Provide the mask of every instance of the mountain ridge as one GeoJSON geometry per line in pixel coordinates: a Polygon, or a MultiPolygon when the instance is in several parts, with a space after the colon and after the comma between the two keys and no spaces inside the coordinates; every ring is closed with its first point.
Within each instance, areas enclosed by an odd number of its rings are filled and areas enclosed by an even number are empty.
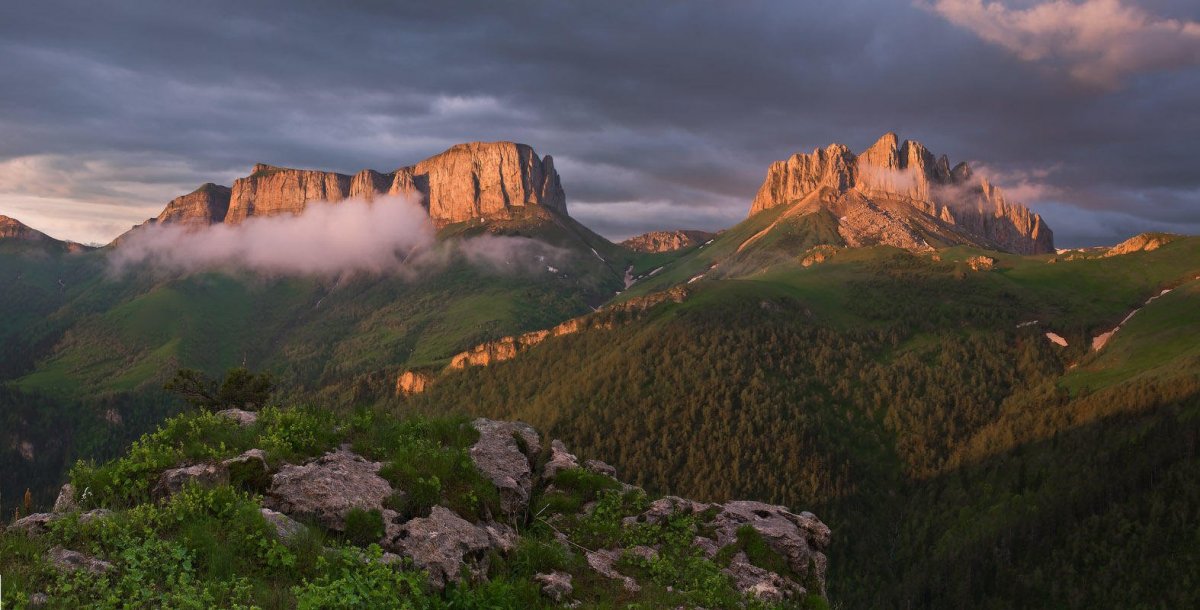
{"type": "Polygon", "coordinates": [[[434,156],[387,173],[367,168],[352,175],[323,170],[290,168],[261,163],[254,164],[250,175],[237,179],[229,187],[209,183],[168,203],[160,215],[144,224],[171,224],[194,228],[217,224],[239,224],[252,217],[302,213],[310,202],[320,201],[334,203],[349,199],[373,200],[383,196],[411,197],[418,200],[438,227],[476,219],[511,220],[522,216],[517,209],[536,206],[567,216],[566,196],[551,156],[540,157],[529,145],[505,142],[473,142],[458,144],[434,156]]]}

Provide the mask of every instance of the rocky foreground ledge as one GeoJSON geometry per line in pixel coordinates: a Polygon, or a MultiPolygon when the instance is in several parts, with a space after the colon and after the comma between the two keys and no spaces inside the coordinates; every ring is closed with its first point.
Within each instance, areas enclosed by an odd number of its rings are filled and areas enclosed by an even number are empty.
{"type": "MultiPolygon", "coordinates": [[[[192,490],[233,485],[252,490],[272,537],[286,545],[315,530],[362,547],[377,545],[383,551],[371,560],[423,574],[431,591],[488,580],[493,562],[503,562],[539,531],[552,552],[571,559],[564,569],[548,569],[528,576],[550,606],[575,607],[587,603],[576,598],[579,582],[620,591],[632,603],[645,585],[670,592],[685,585],[664,583],[662,574],[680,573],[685,564],[696,570],[710,569],[743,599],[736,605],[799,606],[818,600],[823,605],[830,529],[810,513],[792,513],[784,507],[749,501],[706,503],[671,496],[650,500],[641,489],[618,481],[613,467],[596,460],[581,461],[556,439],[545,445],[539,432],[525,423],[476,419],[468,425],[479,435],[465,451],[474,470],[494,488],[496,501],[474,503],[478,510],[456,510],[440,501],[420,507],[420,488],[397,489],[394,463],[372,460],[345,443],[322,454],[297,461],[278,460],[256,446],[230,458],[183,463],[149,474],[151,503],[161,506],[192,490]],[[375,516],[382,526],[363,538],[362,515],[375,516]]],[[[22,532],[32,537],[49,536],[60,519],[83,523],[113,518],[119,507],[79,508],[88,495],[67,483],[50,513],[31,514],[11,524],[7,533],[22,532]]],[[[82,570],[101,575],[116,569],[110,559],[54,544],[43,560],[65,573],[82,570]]],[[[256,413],[228,411],[215,415],[237,428],[258,427],[256,413]]],[[[44,593],[30,597],[31,605],[48,602],[44,593]]]]}

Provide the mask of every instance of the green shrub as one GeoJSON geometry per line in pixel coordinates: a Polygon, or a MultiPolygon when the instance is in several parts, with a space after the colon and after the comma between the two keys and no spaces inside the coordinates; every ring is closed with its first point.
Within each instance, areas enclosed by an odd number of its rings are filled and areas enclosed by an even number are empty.
{"type": "Polygon", "coordinates": [[[296,599],[296,607],[302,610],[318,610],[372,608],[430,608],[433,604],[424,589],[425,578],[421,573],[400,571],[380,562],[382,551],[377,545],[372,545],[364,551],[353,547],[340,549],[332,558],[322,557],[318,562],[319,576],[294,587],[292,591],[296,599]]]}
{"type": "Polygon", "coordinates": [[[571,468],[560,471],[555,475],[554,482],[556,487],[573,492],[578,495],[583,502],[595,500],[602,491],[620,489],[620,483],[610,477],[592,472],[583,468],[571,468]]]}
{"type": "Polygon", "coordinates": [[[595,505],[590,513],[578,519],[576,533],[581,543],[587,548],[607,548],[623,545],[627,530],[623,522],[624,518],[639,514],[644,511],[647,505],[645,494],[638,489],[625,493],[614,490],[605,490],[599,492],[595,505]]]}
{"type": "Polygon", "coordinates": [[[532,536],[528,532],[519,541],[511,556],[506,561],[514,574],[524,577],[531,577],[535,574],[568,569],[570,562],[569,553],[559,541],[552,539],[539,539],[532,536]]]}
{"type": "Polygon", "coordinates": [[[170,418],[155,432],[145,435],[133,443],[126,455],[101,466],[90,463],[79,462],[71,469],[70,478],[79,496],[80,503],[85,509],[100,506],[114,508],[129,506],[149,501],[151,489],[163,470],[186,462],[225,459],[252,447],[255,441],[255,431],[241,427],[227,418],[208,413],[189,413],[170,418]]]}
{"type": "Polygon", "coordinates": [[[739,550],[745,552],[748,560],[754,565],[800,582],[805,582],[789,565],[787,560],[769,546],[758,531],[752,525],[746,524],[738,528],[736,532],[736,547],[734,554],[739,550]]]}
{"type": "Polygon", "coordinates": [[[116,568],[112,575],[91,573],[86,570],[60,573],[47,589],[50,598],[61,607],[116,608],[145,607],[194,608],[198,609],[215,607],[244,608],[249,607],[250,587],[246,578],[239,577],[223,580],[202,579],[196,571],[192,554],[181,544],[155,537],[143,538],[130,537],[124,540],[118,553],[110,557],[116,568]]]}
{"type": "Polygon", "coordinates": [[[339,438],[335,431],[336,421],[333,412],[308,407],[285,409],[274,407],[267,407],[260,412],[259,421],[262,431],[259,440],[260,447],[273,459],[281,459],[287,461],[299,461],[306,458],[318,456],[332,449],[337,445],[339,438]]]}
{"type": "Polygon", "coordinates": [[[398,445],[391,453],[392,460],[379,473],[396,488],[405,492],[402,513],[411,516],[426,514],[433,505],[441,503],[465,518],[476,521],[499,514],[499,495],[492,483],[477,470],[465,448],[444,447],[424,439],[409,439],[406,444],[398,445]]]}
{"type": "Polygon", "coordinates": [[[379,510],[364,510],[356,507],[348,513],[345,519],[345,527],[344,532],[347,538],[351,543],[361,546],[378,543],[385,533],[385,523],[379,510]]]}

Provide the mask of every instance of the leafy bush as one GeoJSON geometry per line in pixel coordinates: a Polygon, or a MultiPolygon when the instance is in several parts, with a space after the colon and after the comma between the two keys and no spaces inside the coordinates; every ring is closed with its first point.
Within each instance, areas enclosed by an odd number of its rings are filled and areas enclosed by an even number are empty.
{"type": "Polygon", "coordinates": [[[339,439],[334,414],[330,411],[307,407],[284,409],[276,407],[267,407],[260,412],[259,421],[262,431],[259,443],[272,459],[295,461],[320,455],[335,447],[339,439]]]}
{"type": "Polygon", "coordinates": [[[385,534],[385,526],[380,510],[364,510],[356,507],[348,513],[345,519],[345,534],[347,539],[354,544],[361,546],[377,543],[385,534]]]}
{"type": "Polygon", "coordinates": [[[568,569],[571,563],[569,555],[563,544],[553,539],[540,539],[527,534],[520,540],[507,562],[513,573],[527,577],[531,577],[536,574],[568,569]]]}
{"type": "Polygon", "coordinates": [[[79,462],[71,469],[70,478],[78,494],[82,506],[86,508],[101,506],[115,508],[146,502],[150,499],[150,492],[160,473],[183,462],[211,461],[226,458],[251,448],[255,441],[255,430],[240,427],[227,418],[208,413],[191,413],[170,418],[156,431],[146,435],[134,442],[125,456],[100,466],[89,463],[79,462]]]}
{"type": "Polygon", "coordinates": [[[492,483],[477,470],[466,449],[442,446],[424,439],[410,439],[404,444],[397,445],[390,454],[391,460],[379,473],[395,487],[406,493],[401,512],[410,516],[426,514],[433,505],[441,503],[467,519],[478,521],[490,515],[499,515],[499,495],[492,483]]]}
{"type": "Polygon", "coordinates": [[[293,588],[297,608],[304,610],[316,610],[372,608],[394,608],[413,609],[433,607],[432,601],[424,590],[424,577],[421,573],[400,571],[381,562],[382,550],[376,545],[372,545],[365,550],[355,548],[342,548],[331,558],[322,557],[317,564],[321,575],[293,588]]]}

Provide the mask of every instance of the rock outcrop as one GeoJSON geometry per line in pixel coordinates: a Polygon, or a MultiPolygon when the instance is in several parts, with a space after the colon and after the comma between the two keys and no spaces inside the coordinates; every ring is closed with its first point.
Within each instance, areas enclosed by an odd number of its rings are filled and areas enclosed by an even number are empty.
{"type": "Polygon", "coordinates": [[[271,527],[277,538],[285,542],[291,541],[303,533],[305,529],[303,525],[284,514],[267,508],[261,508],[260,512],[264,519],[271,527]]]}
{"type": "Polygon", "coordinates": [[[572,583],[573,579],[572,575],[566,572],[556,571],[546,573],[539,573],[534,575],[534,581],[541,586],[542,593],[556,603],[560,603],[570,596],[573,591],[573,587],[572,583]]]}
{"type": "Polygon", "coordinates": [[[50,523],[57,519],[59,515],[52,513],[33,513],[17,520],[7,527],[8,531],[13,531],[22,532],[30,536],[35,536],[43,534],[49,531],[50,523]]]}
{"type": "Polygon", "coordinates": [[[515,536],[511,531],[500,534],[494,524],[492,532],[486,527],[472,524],[443,506],[434,506],[429,516],[411,519],[398,528],[394,534],[390,534],[385,547],[412,559],[416,566],[428,572],[431,585],[439,589],[451,582],[458,582],[465,565],[476,578],[487,572],[487,551],[506,543],[510,545],[515,536]],[[503,536],[508,536],[510,540],[500,541],[503,536]]]}
{"type": "Polygon", "coordinates": [[[382,511],[384,501],[394,492],[389,483],[378,474],[382,464],[370,461],[349,451],[339,449],[302,465],[286,464],[274,475],[263,502],[267,507],[289,515],[314,519],[329,529],[341,531],[345,526],[345,517],[354,509],[382,511]]]}
{"type": "Polygon", "coordinates": [[[58,495],[53,505],[52,511],[55,513],[64,513],[79,509],[76,501],[74,488],[71,483],[67,483],[62,486],[58,495]]]}
{"type": "Polygon", "coordinates": [[[997,261],[995,258],[986,256],[978,255],[980,256],[973,256],[967,259],[967,265],[974,271],[985,271],[993,269],[997,261]]]}
{"type": "Polygon", "coordinates": [[[471,423],[479,433],[479,438],[470,449],[470,456],[477,469],[491,480],[500,493],[502,510],[511,518],[523,513],[528,506],[533,486],[533,470],[529,456],[535,455],[541,451],[540,439],[537,431],[527,424],[516,422],[502,422],[480,418],[471,423]]]}
{"type": "Polygon", "coordinates": [[[256,423],[258,419],[257,413],[235,408],[230,408],[215,412],[215,415],[233,420],[243,427],[252,425],[256,423]]]}
{"type": "Polygon", "coordinates": [[[713,557],[722,549],[739,545],[739,529],[749,526],[786,565],[788,574],[781,574],[751,565],[747,557],[740,550],[724,571],[737,582],[741,591],[765,599],[778,599],[808,592],[825,595],[824,585],[827,561],[824,551],[830,543],[831,530],[811,513],[793,514],[784,507],[749,501],[733,501],[722,504],[709,504],[672,496],[654,501],[642,515],[626,519],[628,523],[662,523],[671,516],[682,512],[697,515],[713,515],[705,524],[712,533],[712,538],[698,537],[694,543],[709,557],[713,557]]]}
{"type": "Polygon", "coordinates": [[[543,478],[547,480],[552,480],[560,472],[568,469],[579,468],[579,463],[577,457],[566,449],[565,444],[561,441],[556,439],[551,442],[551,454],[549,459],[543,469],[543,478]]]}
{"type": "Polygon", "coordinates": [[[857,156],[844,145],[836,144],[772,164],[751,206],[751,215],[780,206],[793,206],[807,201],[809,208],[829,208],[839,219],[839,232],[850,246],[880,243],[917,250],[929,248],[928,240],[933,237],[950,244],[966,243],[1022,254],[1054,253],[1053,235],[1040,216],[1021,205],[1008,201],[1001,190],[982,177],[976,176],[966,162],[951,167],[946,156],[936,156],[920,143],[908,140],[902,142],[890,132],[857,156]]]}
{"type": "Polygon", "coordinates": [[[160,476],[152,491],[152,496],[159,499],[169,497],[181,491],[188,485],[197,485],[207,487],[211,487],[230,482],[228,470],[224,466],[211,464],[196,464],[189,466],[166,470],[160,476]]]}
{"type": "Polygon", "coordinates": [[[71,572],[82,570],[95,574],[104,574],[114,569],[111,563],[83,553],[66,549],[60,546],[55,546],[47,552],[46,559],[49,564],[60,571],[71,572]]]}
{"type": "MultiPolygon", "coordinates": [[[[617,326],[609,315],[614,313],[633,314],[637,315],[665,302],[682,303],[689,294],[687,287],[677,285],[665,290],[607,306],[597,312],[568,320],[552,328],[533,331],[514,336],[509,336],[480,344],[452,356],[450,362],[442,372],[457,370],[475,366],[485,366],[509,360],[550,338],[569,335],[591,329],[609,329],[617,326]]],[[[436,378],[432,373],[410,371],[403,371],[397,376],[396,395],[407,396],[423,392],[433,384],[436,378]]]]}
{"type": "Polygon", "coordinates": [[[1131,238],[1107,250],[1103,256],[1106,257],[1116,256],[1138,252],[1146,252],[1155,250],[1181,237],[1180,235],[1165,233],[1142,233],[1131,238]]]}
{"type": "Polygon", "coordinates": [[[680,250],[702,244],[712,239],[717,234],[709,232],[696,230],[675,230],[671,231],[654,231],[639,235],[626,240],[620,243],[625,247],[638,252],[654,253],[680,250]]]}
{"type": "Polygon", "coordinates": [[[406,371],[397,377],[396,392],[398,395],[409,396],[424,392],[431,383],[433,379],[432,375],[425,373],[413,371],[406,371]]]}

